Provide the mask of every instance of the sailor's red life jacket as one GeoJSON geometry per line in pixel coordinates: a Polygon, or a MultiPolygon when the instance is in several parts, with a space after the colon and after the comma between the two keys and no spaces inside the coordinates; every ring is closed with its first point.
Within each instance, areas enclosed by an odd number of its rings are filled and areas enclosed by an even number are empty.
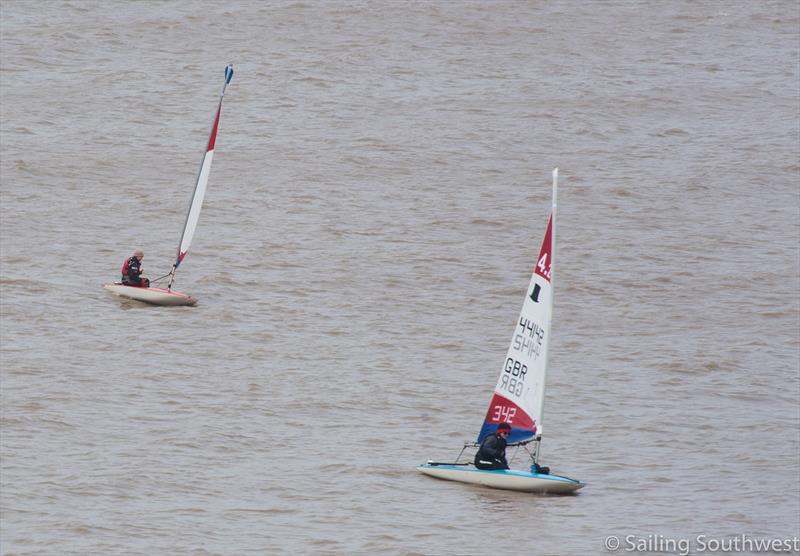
{"type": "Polygon", "coordinates": [[[122,279],[122,284],[136,285],[140,285],[141,277],[141,264],[135,255],[126,259],[121,269],[122,279]]]}

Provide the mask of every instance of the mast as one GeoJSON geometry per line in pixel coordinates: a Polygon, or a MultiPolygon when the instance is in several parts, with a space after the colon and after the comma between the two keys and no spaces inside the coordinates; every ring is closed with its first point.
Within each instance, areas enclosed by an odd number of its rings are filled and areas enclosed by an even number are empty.
{"type": "MultiPolygon", "coordinates": [[[[555,287],[554,281],[555,277],[556,243],[557,237],[557,192],[558,168],[555,168],[552,173],[553,182],[552,189],[551,230],[551,239],[549,276],[550,276],[551,293],[549,297],[549,321],[547,324],[547,328],[550,334],[552,330],[552,321],[555,287]]],[[[542,393],[536,413],[539,417],[540,423],[543,421],[544,401],[545,401],[544,390],[546,386],[546,377],[549,366],[549,341],[545,359],[544,370],[542,378],[542,393]]],[[[534,464],[537,465],[540,453],[542,435],[540,432],[535,439],[532,457],[534,464]]]]}
{"type": "Polygon", "coordinates": [[[168,290],[170,290],[174,280],[176,271],[186,254],[192,239],[198,221],[209,176],[213,157],[222,104],[226,88],[233,76],[233,65],[227,65],[225,69],[225,79],[220,96],[217,110],[212,125],[206,150],[203,156],[195,187],[192,195],[189,208],[179,243],[175,261],[169,274],[168,290]]]}

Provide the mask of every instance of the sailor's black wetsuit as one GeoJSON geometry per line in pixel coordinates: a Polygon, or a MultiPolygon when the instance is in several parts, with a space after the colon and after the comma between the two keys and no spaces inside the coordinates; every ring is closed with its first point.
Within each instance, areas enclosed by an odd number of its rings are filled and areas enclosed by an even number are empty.
{"type": "Polygon", "coordinates": [[[474,463],[477,468],[485,470],[500,469],[509,469],[505,454],[507,443],[505,439],[496,433],[492,433],[483,440],[478,451],[475,456],[474,463]]]}

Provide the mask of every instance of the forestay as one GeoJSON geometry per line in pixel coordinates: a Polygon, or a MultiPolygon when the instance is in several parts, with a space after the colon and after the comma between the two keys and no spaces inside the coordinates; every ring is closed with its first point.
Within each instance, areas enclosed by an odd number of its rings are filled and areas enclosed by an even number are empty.
{"type": "Polygon", "coordinates": [[[551,214],[530,283],[493,396],[477,441],[481,442],[486,436],[496,431],[499,423],[505,422],[510,424],[512,428],[508,443],[526,442],[541,435],[545,385],[553,303],[553,261],[555,252],[557,168],[553,172],[553,200],[551,214]]]}

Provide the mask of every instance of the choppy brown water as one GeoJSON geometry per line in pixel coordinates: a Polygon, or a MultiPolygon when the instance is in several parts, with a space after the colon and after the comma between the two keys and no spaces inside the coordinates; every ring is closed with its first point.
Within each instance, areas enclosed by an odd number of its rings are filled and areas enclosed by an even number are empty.
{"type": "Polygon", "coordinates": [[[1,554],[484,554],[603,554],[607,535],[800,537],[800,117],[800,8],[796,2],[425,3],[297,2],[4,2],[0,8],[2,411],[1,554]],[[537,497],[436,481],[414,472],[425,459],[450,457],[477,433],[517,315],[549,210],[550,170],[561,167],[557,297],[546,412],[545,463],[590,484],[576,498],[537,497]],[[102,290],[134,245],[143,247],[151,276],[168,271],[227,62],[237,67],[227,94],[204,213],[175,287],[201,298],[196,309],[162,309],[118,301],[102,290]]]}

